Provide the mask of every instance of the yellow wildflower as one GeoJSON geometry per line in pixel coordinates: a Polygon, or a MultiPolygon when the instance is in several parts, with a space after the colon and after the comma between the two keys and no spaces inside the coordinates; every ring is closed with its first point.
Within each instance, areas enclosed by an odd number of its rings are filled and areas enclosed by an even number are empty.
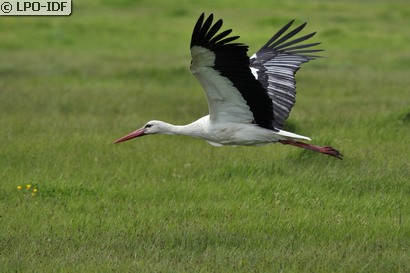
{"type": "Polygon", "coordinates": [[[22,188],[21,184],[20,186],[19,184],[17,187],[18,190],[21,190],[22,188]]]}
{"type": "Polygon", "coordinates": [[[37,193],[38,189],[36,188],[34,188],[32,192],[35,193],[37,193]]]}
{"type": "Polygon", "coordinates": [[[28,190],[31,188],[31,184],[27,184],[26,187],[27,191],[28,190]]]}

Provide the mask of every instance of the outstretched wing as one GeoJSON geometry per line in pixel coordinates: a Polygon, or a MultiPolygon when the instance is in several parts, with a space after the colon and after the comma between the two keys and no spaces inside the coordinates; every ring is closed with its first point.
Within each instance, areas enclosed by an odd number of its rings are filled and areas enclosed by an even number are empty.
{"type": "Polygon", "coordinates": [[[213,24],[213,16],[212,14],[205,20],[203,13],[199,18],[194,28],[190,45],[192,58],[191,65],[191,71],[201,84],[205,91],[208,102],[211,121],[247,123],[255,123],[264,128],[273,129],[273,113],[272,102],[261,82],[254,77],[250,68],[249,59],[247,55],[248,46],[240,43],[230,43],[240,37],[238,36],[228,36],[232,30],[226,30],[218,33],[222,26],[223,21],[219,20],[213,24]]]}
{"type": "Polygon", "coordinates": [[[319,49],[310,49],[315,46],[321,43],[298,44],[315,35],[316,32],[291,40],[297,34],[305,27],[306,23],[285,34],[284,34],[295,21],[291,21],[281,29],[255,54],[250,58],[250,66],[254,75],[268,92],[273,104],[274,120],[272,125],[276,128],[282,128],[284,122],[288,117],[296,99],[296,86],[295,75],[301,64],[317,58],[313,53],[323,51],[319,49]]]}

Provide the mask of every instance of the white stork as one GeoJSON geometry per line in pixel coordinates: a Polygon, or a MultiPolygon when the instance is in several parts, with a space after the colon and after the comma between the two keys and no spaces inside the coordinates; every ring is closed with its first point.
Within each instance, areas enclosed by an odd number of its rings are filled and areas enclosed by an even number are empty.
{"type": "Polygon", "coordinates": [[[150,134],[162,134],[185,135],[204,139],[209,143],[216,146],[227,145],[239,145],[256,146],[277,142],[307,149],[342,159],[342,154],[334,148],[326,146],[322,147],[309,144],[301,141],[311,138],[285,131],[281,129],[295,102],[296,89],[295,74],[301,64],[317,58],[311,54],[322,50],[310,48],[321,43],[299,44],[315,35],[313,33],[291,40],[298,33],[305,27],[306,23],[285,34],[294,21],[291,21],[276,33],[259,51],[250,58],[246,55],[249,47],[241,43],[231,43],[240,36],[229,36],[231,29],[218,33],[224,23],[221,19],[213,24],[213,13],[206,20],[203,13],[199,18],[194,28],[190,46],[192,59],[190,69],[193,74],[201,84],[208,100],[209,114],[187,125],[178,126],[156,120],[150,121],[143,127],[115,141],[117,143],[150,134]]]}

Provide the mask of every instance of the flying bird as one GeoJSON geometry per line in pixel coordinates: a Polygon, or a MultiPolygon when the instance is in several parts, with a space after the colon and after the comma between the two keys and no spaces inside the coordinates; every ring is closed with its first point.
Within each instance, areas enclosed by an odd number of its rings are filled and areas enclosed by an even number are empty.
{"type": "Polygon", "coordinates": [[[148,122],[141,128],[128,134],[113,143],[117,143],[146,135],[157,134],[185,135],[203,139],[214,146],[231,145],[259,146],[265,144],[278,142],[287,145],[299,147],[342,159],[342,154],[337,150],[328,146],[317,146],[304,142],[312,139],[282,129],[285,121],[288,117],[295,102],[296,90],[295,75],[301,64],[317,58],[314,54],[322,50],[313,48],[321,43],[301,43],[315,35],[315,32],[297,38],[293,37],[305,27],[306,23],[288,31],[294,20],[282,27],[262,48],[249,58],[247,54],[248,46],[242,43],[233,42],[240,36],[231,36],[232,29],[220,31],[223,24],[222,18],[214,22],[213,13],[206,18],[202,12],[193,30],[190,46],[192,61],[189,69],[203,87],[208,101],[209,114],[187,125],[173,125],[162,121],[154,120],[148,122]]]}

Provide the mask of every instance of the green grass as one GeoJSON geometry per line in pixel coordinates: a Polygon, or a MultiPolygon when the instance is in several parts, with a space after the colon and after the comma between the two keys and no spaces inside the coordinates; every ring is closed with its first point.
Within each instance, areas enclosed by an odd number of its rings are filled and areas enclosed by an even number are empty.
{"type": "Polygon", "coordinates": [[[410,181],[409,139],[410,131],[410,53],[408,45],[410,9],[406,1],[323,1],[268,3],[261,1],[241,2],[226,0],[200,5],[185,1],[96,1],[74,3],[74,13],[69,17],[0,17],[0,200],[0,263],[2,272],[402,272],[410,272],[410,181]],[[227,28],[233,28],[253,53],[280,27],[291,19],[309,22],[306,32],[318,30],[314,40],[322,42],[326,57],[305,65],[298,74],[298,100],[287,125],[295,132],[312,137],[315,144],[333,146],[341,150],[345,156],[343,161],[288,146],[272,145],[257,148],[241,147],[215,148],[200,140],[171,136],[154,136],[115,145],[112,141],[152,119],[160,119],[179,124],[187,123],[207,113],[207,105],[200,86],[189,72],[189,41],[193,25],[202,11],[223,17],[227,28]],[[24,188],[26,184],[35,184],[39,191],[34,197],[24,188]]]}

